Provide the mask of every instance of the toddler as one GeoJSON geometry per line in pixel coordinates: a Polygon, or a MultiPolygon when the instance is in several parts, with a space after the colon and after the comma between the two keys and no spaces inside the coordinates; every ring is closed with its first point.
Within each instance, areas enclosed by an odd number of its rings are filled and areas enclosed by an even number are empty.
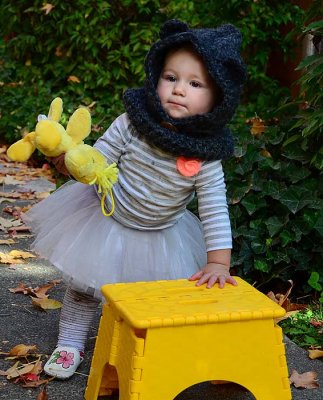
{"type": "MultiPolygon", "coordinates": [[[[71,181],[31,209],[25,217],[36,234],[33,249],[52,262],[63,274],[69,285],[64,299],[59,328],[58,345],[44,367],[47,374],[63,379],[71,377],[81,362],[90,324],[101,299],[100,286],[109,283],[187,278],[199,285],[206,284],[209,289],[216,283],[222,288],[226,283],[237,284],[229,272],[232,242],[224,179],[221,161],[233,153],[233,138],[226,125],[234,115],[246,74],[244,64],[239,54],[241,35],[235,27],[229,24],[213,29],[191,29],[183,22],[171,19],[162,26],[159,40],[150,48],[145,61],[145,87],[127,90],[124,95],[125,113],[116,119],[95,145],[109,163],[116,162],[119,169],[118,183],[113,186],[115,209],[112,218],[103,216],[100,205],[100,195],[95,187],[71,181]],[[197,193],[200,220],[185,208],[197,193]]],[[[107,210],[111,209],[111,199],[107,198],[104,203],[107,210]]],[[[53,160],[58,165],[62,158],[53,160]]]]}

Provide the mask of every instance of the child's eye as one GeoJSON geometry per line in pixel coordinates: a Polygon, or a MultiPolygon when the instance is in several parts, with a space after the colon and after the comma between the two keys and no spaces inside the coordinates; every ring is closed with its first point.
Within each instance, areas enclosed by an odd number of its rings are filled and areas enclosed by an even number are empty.
{"type": "Polygon", "coordinates": [[[197,88],[202,87],[202,84],[200,82],[196,81],[191,81],[191,83],[190,83],[192,87],[197,88]]]}
{"type": "Polygon", "coordinates": [[[176,77],[172,75],[168,75],[164,76],[164,79],[170,82],[174,82],[176,81],[176,77]]]}

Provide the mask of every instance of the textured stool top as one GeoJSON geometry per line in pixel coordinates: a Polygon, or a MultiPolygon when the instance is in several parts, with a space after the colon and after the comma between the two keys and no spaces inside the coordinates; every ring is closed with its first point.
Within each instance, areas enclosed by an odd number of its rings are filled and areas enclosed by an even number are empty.
{"type": "Polygon", "coordinates": [[[283,316],[286,311],[259,291],[239,277],[235,277],[238,287],[227,283],[222,290],[216,285],[208,290],[205,285],[197,287],[196,282],[192,282],[185,279],[177,280],[112,284],[102,286],[102,292],[107,302],[115,308],[119,316],[134,327],[144,329],[165,326],[194,325],[258,319],[271,319],[283,316]]]}

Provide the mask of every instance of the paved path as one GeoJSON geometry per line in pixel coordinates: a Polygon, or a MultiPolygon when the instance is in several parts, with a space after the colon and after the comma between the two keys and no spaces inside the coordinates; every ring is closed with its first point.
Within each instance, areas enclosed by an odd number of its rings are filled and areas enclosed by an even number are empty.
{"type": "MultiPolygon", "coordinates": [[[[28,286],[34,287],[43,285],[49,281],[60,278],[60,273],[45,261],[38,259],[30,259],[24,264],[18,264],[12,267],[0,263],[0,280],[1,284],[0,297],[0,351],[7,351],[17,344],[37,345],[39,353],[49,355],[55,346],[58,330],[59,310],[51,310],[47,312],[42,312],[33,307],[28,296],[10,293],[8,289],[16,287],[22,281],[28,286]]],[[[92,326],[87,344],[85,360],[79,369],[79,373],[70,380],[61,382],[56,380],[49,382],[47,390],[49,400],[82,400],[87,380],[101,310],[98,308],[97,314],[92,326]]],[[[286,338],[286,350],[289,370],[295,369],[300,373],[314,370],[319,373],[320,388],[312,390],[292,388],[293,400],[323,400],[323,370],[321,361],[308,359],[306,350],[301,349],[286,338]]],[[[243,388],[235,384],[213,386],[208,383],[203,383],[188,389],[176,397],[176,400],[244,400],[255,399],[252,395],[243,388]]],[[[0,376],[0,400],[36,400],[40,389],[27,389],[6,380],[6,378],[0,376]]],[[[42,192],[50,189],[53,185],[42,178],[19,185],[0,185],[0,192],[21,189],[42,192]]],[[[63,282],[49,291],[50,298],[62,300],[65,287],[63,282]]],[[[31,240],[30,236],[18,240],[10,249],[28,250],[31,240]]],[[[5,206],[23,206],[31,201],[17,199],[12,203],[0,202],[1,212],[5,206]]],[[[2,357],[0,361],[0,370],[7,370],[13,364],[2,357]]],[[[0,245],[0,251],[5,252],[9,250],[8,245],[0,245]]],[[[117,400],[118,396],[114,395],[103,399],[117,400]]],[[[6,237],[5,232],[0,232],[0,239],[6,237]]],[[[5,213],[1,213],[2,217],[9,218],[10,216],[5,213]]],[[[3,168],[0,163],[0,176],[3,168]]]]}

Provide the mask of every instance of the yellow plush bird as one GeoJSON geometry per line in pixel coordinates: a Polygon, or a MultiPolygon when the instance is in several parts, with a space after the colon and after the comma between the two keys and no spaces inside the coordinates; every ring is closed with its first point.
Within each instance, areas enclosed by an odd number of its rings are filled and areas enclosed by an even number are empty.
{"type": "Polygon", "coordinates": [[[66,130],[59,122],[63,109],[63,103],[61,98],[57,97],[51,103],[48,116],[40,115],[34,132],[31,132],[22,139],[13,144],[8,148],[7,153],[8,157],[13,161],[24,162],[28,160],[36,149],[46,156],[51,157],[56,157],[65,153],[65,164],[69,172],[77,181],[90,185],[97,184],[99,189],[99,193],[103,193],[101,200],[101,205],[102,211],[105,216],[111,216],[114,210],[114,203],[111,189],[113,184],[117,182],[118,170],[115,163],[109,165],[103,155],[94,148],[82,142],[91,133],[91,116],[87,108],[80,108],[75,111],[70,118],[67,124],[66,130]],[[106,213],[104,203],[108,190],[111,196],[112,207],[111,212],[106,213]]]}

